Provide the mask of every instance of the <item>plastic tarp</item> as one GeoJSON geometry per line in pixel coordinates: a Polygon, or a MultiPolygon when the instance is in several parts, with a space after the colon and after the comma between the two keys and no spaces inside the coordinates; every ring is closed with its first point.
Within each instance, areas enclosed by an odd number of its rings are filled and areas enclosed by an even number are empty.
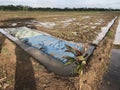
{"type": "MultiPolygon", "coordinates": [[[[66,76],[74,75],[78,72],[73,73],[74,69],[77,68],[77,64],[75,62],[71,64],[67,65],[62,64],[66,61],[63,57],[64,56],[70,56],[74,57],[75,56],[70,53],[64,51],[66,50],[65,44],[69,45],[80,50],[82,50],[84,48],[84,44],[80,43],[69,42],[64,40],[59,39],[48,34],[38,31],[24,27],[20,27],[18,28],[7,28],[6,31],[1,29],[0,28],[0,33],[1,33],[20,47],[30,55],[36,59],[50,71],[54,72],[54,73],[59,75],[66,76]],[[49,57],[51,54],[54,58],[49,57]],[[48,55],[46,55],[47,53],[48,55]]],[[[89,56],[90,57],[97,45],[101,40],[100,39],[98,40],[97,38],[96,43],[92,43],[91,46],[90,44],[87,50],[83,55],[84,56],[86,61],[88,61],[89,56]]],[[[104,37],[101,38],[104,38],[105,36],[107,34],[104,34],[104,37]]],[[[115,17],[114,21],[116,19],[115,17]]],[[[110,26],[111,28],[111,25],[110,26]]]]}
{"type": "Polygon", "coordinates": [[[93,44],[98,45],[99,43],[105,36],[109,30],[110,28],[113,24],[117,17],[117,15],[115,18],[110,21],[106,27],[102,27],[101,29],[101,33],[99,33],[97,37],[93,42],[93,44]]]}
{"type": "Polygon", "coordinates": [[[116,31],[115,38],[113,44],[120,45],[120,20],[119,18],[119,23],[116,31]]]}
{"type": "MultiPolygon", "coordinates": [[[[12,35],[6,31],[4,30],[6,29],[0,29],[0,33],[1,33],[6,37],[13,42],[22,49],[37,60],[39,62],[43,65],[45,66],[48,71],[51,71],[58,75],[63,76],[68,76],[75,75],[78,73],[73,71],[75,70],[73,69],[77,68],[77,66],[76,62],[72,63],[68,65],[63,64],[60,60],[55,60],[57,59],[53,58],[50,56],[44,53],[40,50],[36,48],[29,46],[24,43],[20,41],[21,40],[17,38],[12,35]]],[[[87,61],[87,58],[91,55],[95,48],[95,46],[89,46],[88,51],[87,49],[87,53],[86,51],[83,56],[86,56],[85,60],[86,59],[87,61]]],[[[42,31],[41,33],[43,33],[42,31]]]]}
{"type": "Polygon", "coordinates": [[[21,27],[17,28],[9,28],[5,30],[10,33],[12,35],[20,39],[23,38],[30,37],[38,35],[39,35],[41,34],[37,32],[33,32],[35,31],[28,29],[30,28],[24,27],[21,27]]]}
{"type": "Polygon", "coordinates": [[[67,60],[62,57],[65,56],[69,56],[74,57],[74,55],[68,52],[65,52],[66,48],[66,44],[74,48],[77,48],[78,50],[82,50],[84,46],[84,44],[80,43],[76,43],[59,39],[48,34],[38,32],[33,29],[28,28],[24,27],[19,27],[21,28],[9,28],[5,30],[7,31],[11,34],[20,39],[21,41],[30,46],[38,49],[51,56],[57,60],[61,61],[61,62],[65,63],[67,60]]]}

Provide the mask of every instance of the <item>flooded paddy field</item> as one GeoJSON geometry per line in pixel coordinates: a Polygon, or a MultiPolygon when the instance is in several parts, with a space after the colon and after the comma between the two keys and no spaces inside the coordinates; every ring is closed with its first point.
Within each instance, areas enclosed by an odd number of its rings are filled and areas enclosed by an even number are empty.
{"type": "Polygon", "coordinates": [[[101,90],[119,90],[120,88],[120,49],[112,49],[111,53],[112,55],[110,60],[110,64],[108,68],[108,70],[104,76],[103,82],[101,86],[101,90]]]}
{"type": "MultiPolygon", "coordinates": [[[[18,88],[22,90],[24,87],[24,89],[37,90],[98,90],[103,80],[103,76],[107,69],[110,62],[110,55],[113,42],[116,29],[117,29],[118,21],[118,17],[110,28],[106,36],[98,45],[93,54],[89,59],[89,62],[85,68],[83,76],[79,75],[78,75],[74,77],[64,77],[58,76],[53,73],[49,72],[33,58],[26,53],[4,36],[0,33],[0,61],[4,63],[0,63],[0,89],[7,90],[14,90],[12,89],[18,90],[18,88]]],[[[119,16],[119,12],[11,12],[7,11],[9,12],[0,12],[0,27],[3,28],[11,28],[26,27],[38,30],[49,34],[57,38],[59,38],[63,40],[70,41],[78,43],[92,43],[102,31],[102,28],[105,28],[104,30],[108,30],[106,28],[108,25],[116,16],[119,16]]]]}

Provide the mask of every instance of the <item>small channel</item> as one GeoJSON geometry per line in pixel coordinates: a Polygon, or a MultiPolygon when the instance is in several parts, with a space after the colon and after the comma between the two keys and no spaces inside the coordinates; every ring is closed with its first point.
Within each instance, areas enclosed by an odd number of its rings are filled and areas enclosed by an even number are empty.
{"type": "Polygon", "coordinates": [[[113,49],[111,50],[112,56],[110,60],[110,65],[109,65],[107,73],[105,74],[103,78],[103,82],[100,88],[100,90],[120,90],[120,49],[113,49]]]}

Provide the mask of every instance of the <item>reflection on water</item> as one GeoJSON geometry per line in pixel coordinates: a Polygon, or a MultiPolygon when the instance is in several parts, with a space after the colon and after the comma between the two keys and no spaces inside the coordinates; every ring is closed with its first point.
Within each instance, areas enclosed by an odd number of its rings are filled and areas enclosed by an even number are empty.
{"type": "Polygon", "coordinates": [[[104,77],[103,79],[104,79],[102,84],[100,90],[120,90],[120,49],[112,49],[112,56],[110,60],[110,64],[108,70],[108,71],[104,77]]]}

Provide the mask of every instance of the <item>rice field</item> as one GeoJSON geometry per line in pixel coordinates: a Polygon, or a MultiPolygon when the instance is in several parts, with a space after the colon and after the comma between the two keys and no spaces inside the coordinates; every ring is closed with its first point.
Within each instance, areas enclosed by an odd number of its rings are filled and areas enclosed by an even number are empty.
{"type": "MultiPolygon", "coordinates": [[[[49,73],[41,64],[37,63],[35,59],[30,56],[20,48],[2,35],[1,33],[0,36],[0,61],[3,63],[0,63],[0,89],[5,90],[21,89],[42,90],[80,90],[82,87],[82,90],[100,90],[98,89],[101,83],[103,75],[106,72],[108,63],[110,58],[110,50],[111,50],[114,38],[115,31],[118,23],[118,19],[117,19],[104,39],[98,46],[91,57],[90,60],[89,64],[86,66],[84,75],[82,77],[79,75],[75,77],[62,77],[58,76],[53,73],[49,73]]],[[[98,37],[102,31],[102,29],[107,27],[108,25],[115,17],[120,15],[120,13],[118,12],[96,12],[98,11],[92,12],[93,11],[87,12],[72,12],[74,11],[68,12],[42,12],[44,11],[37,12],[19,11],[15,12],[9,11],[0,11],[0,28],[10,28],[19,27],[21,28],[26,27],[31,28],[34,30],[36,30],[44,32],[61,39],[78,43],[87,43],[87,45],[97,39],[97,35],[98,37]]]]}
{"type": "Polygon", "coordinates": [[[1,21],[0,19],[1,25],[1,27],[17,27],[24,26],[37,29],[38,30],[46,32],[56,37],[70,41],[86,43],[90,43],[94,40],[96,39],[97,35],[101,32],[101,28],[107,26],[110,21],[115,18],[118,14],[119,13],[113,12],[2,12],[0,13],[1,21]]]}

